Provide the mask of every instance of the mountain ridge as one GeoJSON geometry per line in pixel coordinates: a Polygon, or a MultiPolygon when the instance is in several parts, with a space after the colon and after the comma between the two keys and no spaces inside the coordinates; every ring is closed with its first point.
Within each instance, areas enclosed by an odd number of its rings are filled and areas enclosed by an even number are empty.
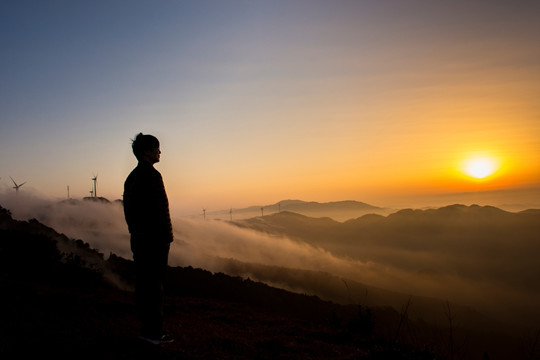
{"type": "Polygon", "coordinates": [[[296,212],[311,217],[329,217],[338,221],[343,221],[369,213],[384,214],[388,214],[394,211],[393,209],[378,207],[366,203],[353,200],[326,202],[320,203],[320,202],[289,199],[283,200],[273,204],[249,206],[245,208],[213,211],[205,212],[208,217],[227,219],[231,217],[236,219],[240,218],[242,219],[286,211],[296,212]]]}
{"type": "MultiPolygon", "coordinates": [[[[287,238],[327,251],[338,258],[372,265],[366,269],[378,269],[373,276],[390,271],[392,275],[386,279],[387,285],[378,287],[406,292],[408,282],[419,285],[425,295],[430,291],[459,297],[462,303],[472,301],[480,305],[484,296],[488,296],[492,314],[497,313],[500,306],[509,309],[515,296],[523,302],[518,311],[504,313],[508,320],[517,323],[533,323],[540,318],[540,310],[533,299],[540,293],[540,285],[536,280],[540,275],[536,254],[540,253],[540,244],[537,239],[540,229],[540,212],[532,211],[513,213],[491,206],[465,205],[455,204],[435,209],[421,210],[405,209],[386,216],[370,214],[341,223],[330,219],[314,218],[286,212],[231,222],[237,226],[287,238]],[[486,285],[486,290],[481,292],[478,284],[486,285]],[[469,290],[461,290],[465,285],[469,290]]],[[[366,283],[367,276],[360,271],[358,281],[366,283]]]]}

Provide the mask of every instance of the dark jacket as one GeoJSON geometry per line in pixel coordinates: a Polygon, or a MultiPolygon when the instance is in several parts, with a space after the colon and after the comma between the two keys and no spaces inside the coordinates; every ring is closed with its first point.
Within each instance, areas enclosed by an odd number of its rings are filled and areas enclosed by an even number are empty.
{"type": "Polygon", "coordinates": [[[168,200],[161,174],[149,163],[141,161],[138,165],[129,175],[124,184],[124,213],[130,234],[132,235],[132,248],[134,240],[140,239],[147,242],[150,241],[157,244],[169,243],[173,241],[173,237],[168,200]]]}

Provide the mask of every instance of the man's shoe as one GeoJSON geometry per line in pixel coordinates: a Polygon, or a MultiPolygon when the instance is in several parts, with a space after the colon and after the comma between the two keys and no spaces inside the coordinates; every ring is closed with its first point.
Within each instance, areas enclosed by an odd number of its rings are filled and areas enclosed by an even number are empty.
{"type": "Polygon", "coordinates": [[[156,338],[152,337],[143,336],[139,336],[139,339],[146,341],[155,345],[170,343],[174,342],[174,339],[168,335],[167,334],[163,334],[162,336],[156,338]]]}

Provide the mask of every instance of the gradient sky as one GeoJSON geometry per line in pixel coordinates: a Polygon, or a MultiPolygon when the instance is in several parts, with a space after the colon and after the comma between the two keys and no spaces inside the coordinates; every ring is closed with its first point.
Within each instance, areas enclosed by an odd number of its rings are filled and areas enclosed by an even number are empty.
{"type": "Polygon", "coordinates": [[[98,195],[113,199],[121,198],[124,179],[136,164],[129,141],[139,132],[154,134],[162,141],[162,161],[156,166],[164,176],[172,208],[184,213],[276,202],[288,198],[319,201],[356,200],[380,205],[404,194],[429,194],[536,187],[540,186],[540,1],[312,1],[202,1],[1,1],[0,14],[0,187],[12,186],[9,176],[27,185],[20,189],[59,198],[65,197],[67,184],[74,199],[90,195],[92,174],[98,173],[98,195]],[[500,170],[481,182],[459,172],[462,162],[479,154],[496,158],[500,170]]]}

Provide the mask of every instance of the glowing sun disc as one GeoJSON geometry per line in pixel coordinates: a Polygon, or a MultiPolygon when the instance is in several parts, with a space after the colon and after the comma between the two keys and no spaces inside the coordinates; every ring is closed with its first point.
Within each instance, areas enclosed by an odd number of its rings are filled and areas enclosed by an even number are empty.
{"type": "Polygon", "coordinates": [[[465,162],[464,171],[467,175],[478,179],[482,179],[487,177],[491,175],[497,171],[497,163],[494,159],[490,158],[474,158],[465,162]]]}

